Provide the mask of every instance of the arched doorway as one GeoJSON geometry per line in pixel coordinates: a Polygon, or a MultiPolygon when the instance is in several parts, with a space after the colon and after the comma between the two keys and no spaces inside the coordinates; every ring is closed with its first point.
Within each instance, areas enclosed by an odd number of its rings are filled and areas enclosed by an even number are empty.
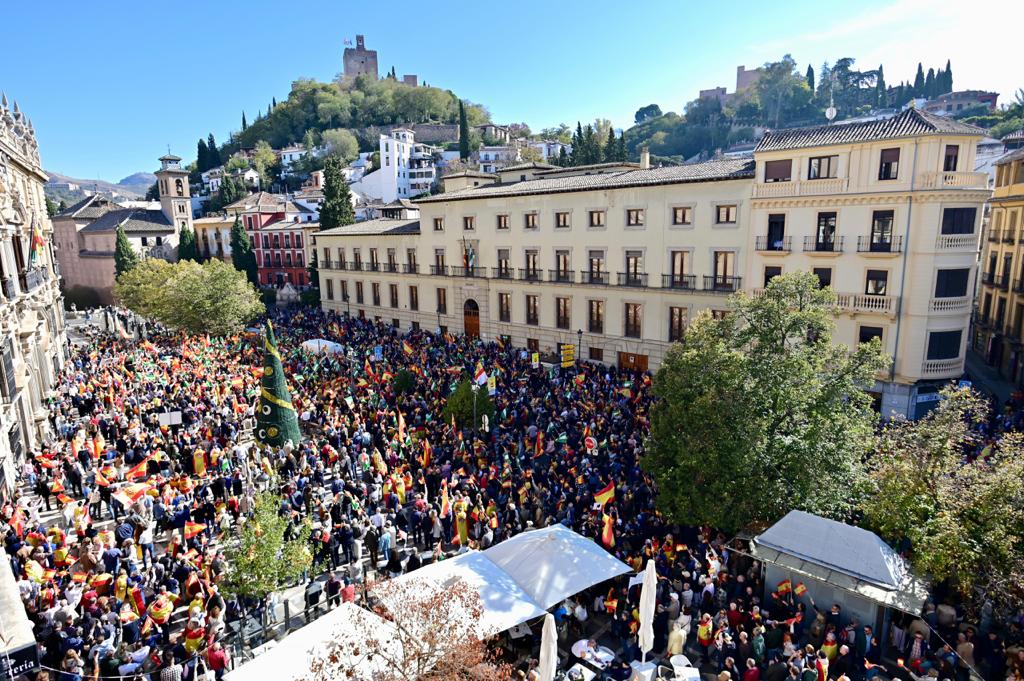
{"type": "Polygon", "coordinates": [[[472,299],[467,299],[464,304],[464,332],[467,337],[479,337],[480,321],[479,307],[476,301],[472,299]]]}

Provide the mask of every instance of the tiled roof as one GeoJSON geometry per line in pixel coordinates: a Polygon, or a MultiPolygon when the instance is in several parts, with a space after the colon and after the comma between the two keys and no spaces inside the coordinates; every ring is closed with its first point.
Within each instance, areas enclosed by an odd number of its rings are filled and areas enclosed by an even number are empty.
{"type": "Polygon", "coordinates": [[[616,168],[641,168],[640,164],[632,162],[606,162],[579,166],[559,167],[554,166],[550,169],[537,174],[539,175],[576,174],[585,174],[590,171],[599,170],[604,170],[616,168]]]}
{"type": "Polygon", "coordinates": [[[1020,129],[1012,132],[1005,135],[1001,138],[1003,142],[1009,141],[1024,140],[1024,129],[1020,129]]]}
{"type": "Polygon", "coordinates": [[[755,151],[773,151],[890,139],[897,139],[932,134],[985,136],[982,129],[945,117],[939,116],[914,108],[910,108],[888,119],[800,128],[769,130],[758,144],[755,151]]]}
{"type": "Polygon", "coordinates": [[[284,195],[271,193],[263,191],[261,191],[248,195],[229,205],[225,208],[235,208],[244,210],[263,209],[265,208],[270,209],[278,208],[285,200],[284,195]]]}
{"type": "Polygon", "coordinates": [[[143,232],[173,233],[173,227],[161,210],[132,209],[119,209],[107,213],[82,229],[82,233],[92,233],[114,231],[120,224],[128,234],[143,232]]]}
{"type": "Polygon", "coordinates": [[[55,216],[56,217],[70,217],[80,219],[96,219],[113,210],[121,208],[121,206],[102,195],[97,194],[86,198],[74,204],[55,216]]]}
{"type": "Polygon", "coordinates": [[[531,161],[499,168],[496,172],[501,173],[514,171],[534,169],[541,170],[547,170],[558,169],[558,167],[551,164],[540,162],[535,162],[531,161]]]}
{"type": "Polygon", "coordinates": [[[1002,156],[995,161],[995,165],[1004,165],[1016,161],[1024,159],[1024,148],[1020,148],[1012,151],[1002,156]]]}
{"type": "Polygon", "coordinates": [[[385,235],[407,235],[420,233],[419,219],[402,219],[398,220],[381,218],[339,227],[318,232],[315,236],[362,236],[385,235]]]}
{"type": "Polygon", "coordinates": [[[639,168],[596,174],[538,178],[510,184],[489,185],[467,188],[454,192],[418,199],[418,203],[427,203],[497,197],[545,194],[671,184],[739,179],[754,177],[754,161],[750,159],[723,159],[688,165],[645,169],[639,168]]]}
{"type": "Polygon", "coordinates": [[[452,173],[441,175],[442,180],[450,178],[467,177],[471,177],[497,180],[498,178],[497,174],[487,173],[481,171],[469,170],[452,173]]]}
{"type": "Polygon", "coordinates": [[[398,198],[382,207],[386,209],[401,208],[414,210],[419,209],[414,202],[404,198],[398,198]]]}

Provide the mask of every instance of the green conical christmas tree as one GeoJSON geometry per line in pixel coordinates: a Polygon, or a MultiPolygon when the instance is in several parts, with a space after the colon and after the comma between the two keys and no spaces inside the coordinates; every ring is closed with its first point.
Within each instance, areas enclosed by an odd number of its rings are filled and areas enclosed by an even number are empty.
{"type": "Polygon", "coordinates": [[[260,406],[257,421],[256,438],[260,443],[277,447],[283,445],[288,441],[297,446],[301,437],[296,413],[291,400],[271,323],[268,321],[265,328],[264,349],[264,371],[262,379],[260,406]]]}

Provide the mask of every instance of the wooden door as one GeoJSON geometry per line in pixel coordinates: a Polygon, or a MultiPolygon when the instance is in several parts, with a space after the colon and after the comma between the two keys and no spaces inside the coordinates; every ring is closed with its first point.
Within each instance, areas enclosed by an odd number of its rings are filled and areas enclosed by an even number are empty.
{"type": "Polygon", "coordinates": [[[618,355],[620,368],[641,372],[646,372],[648,368],[648,356],[634,353],[619,352],[618,355]]]}
{"type": "Polygon", "coordinates": [[[480,325],[479,310],[478,304],[472,299],[468,299],[464,305],[464,332],[467,337],[475,338],[479,336],[480,325]]]}

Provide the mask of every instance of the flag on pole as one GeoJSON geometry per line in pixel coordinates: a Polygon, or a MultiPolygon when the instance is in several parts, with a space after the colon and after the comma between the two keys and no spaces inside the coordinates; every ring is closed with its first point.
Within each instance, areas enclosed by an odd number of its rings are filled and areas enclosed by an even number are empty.
{"type": "Polygon", "coordinates": [[[487,383],[488,376],[483,367],[482,363],[478,361],[476,366],[476,370],[474,376],[476,383],[481,386],[487,383]]]}
{"type": "Polygon", "coordinates": [[[184,535],[186,539],[191,539],[206,529],[206,524],[188,521],[184,525],[184,535]]]}
{"type": "Polygon", "coordinates": [[[791,579],[786,579],[778,583],[777,589],[780,594],[784,594],[790,592],[792,587],[791,579]]]}
{"type": "Polygon", "coordinates": [[[807,588],[803,582],[798,582],[794,589],[795,596],[803,596],[807,592],[807,588]]]}
{"type": "Polygon", "coordinates": [[[32,233],[31,248],[29,262],[30,266],[35,266],[40,262],[44,251],[45,241],[37,220],[33,216],[32,227],[32,233]]]}
{"type": "Polygon", "coordinates": [[[414,349],[408,341],[402,341],[402,349],[404,353],[408,356],[412,356],[414,353],[414,349]]]}
{"type": "Polygon", "coordinates": [[[594,494],[594,498],[595,502],[600,504],[603,506],[615,499],[615,487],[614,482],[609,482],[607,486],[600,491],[594,494]]]}
{"type": "Polygon", "coordinates": [[[432,455],[432,447],[427,439],[424,439],[422,444],[423,448],[423,452],[421,460],[422,466],[425,468],[430,466],[432,455]]]}
{"type": "Polygon", "coordinates": [[[257,421],[256,438],[259,442],[280,447],[289,441],[296,445],[300,442],[301,437],[297,417],[286,382],[280,354],[277,347],[272,325],[268,320],[265,327],[264,348],[264,367],[261,388],[261,398],[257,421]]]}
{"type": "Polygon", "coordinates": [[[603,514],[602,542],[607,549],[611,549],[615,546],[614,525],[614,519],[612,515],[603,514]]]}

